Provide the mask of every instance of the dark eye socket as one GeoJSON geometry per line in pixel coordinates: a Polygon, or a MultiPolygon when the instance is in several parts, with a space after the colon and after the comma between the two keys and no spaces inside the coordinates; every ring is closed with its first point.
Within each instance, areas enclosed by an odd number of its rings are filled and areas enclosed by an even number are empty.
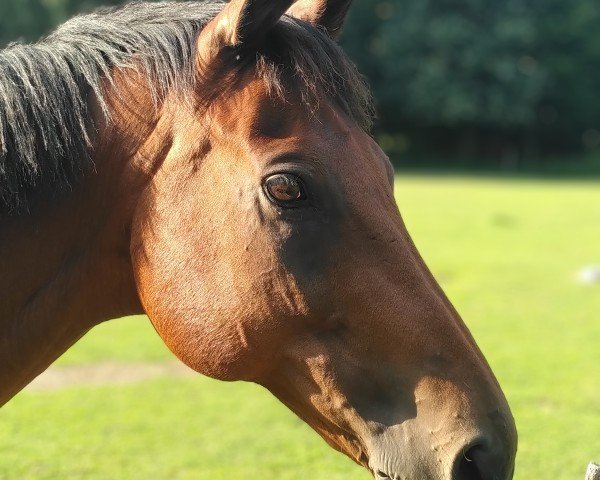
{"type": "Polygon", "coordinates": [[[280,205],[287,206],[294,206],[306,199],[306,195],[302,182],[296,175],[281,173],[270,176],[264,181],[264,188],[270,200],[280,205]]]}

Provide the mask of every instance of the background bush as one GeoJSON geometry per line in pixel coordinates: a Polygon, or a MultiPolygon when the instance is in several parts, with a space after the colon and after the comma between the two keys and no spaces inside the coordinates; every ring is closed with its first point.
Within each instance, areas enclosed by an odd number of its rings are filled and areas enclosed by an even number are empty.
{"type": "Polygon", "coordinates": [[[370,79],[379,105],[381,130],[400,137],[397,148],[406,148],[408,142],[417,142],[419,149],[434,149],[466,155],[488,154],[512,157],[570,151],[592,150],[600,147],[600,111],[597,97],[600,86],[600,5],[597,0],[390,0],[385,1],[357,0],[344,39],[345,46],[370,79]]]}

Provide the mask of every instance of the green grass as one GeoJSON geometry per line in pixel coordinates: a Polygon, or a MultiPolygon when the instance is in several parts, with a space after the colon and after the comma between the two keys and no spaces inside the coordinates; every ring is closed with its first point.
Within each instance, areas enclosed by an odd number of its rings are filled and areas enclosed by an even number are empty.
{"type": "MultiPolygon", "coordinates": [[[[397,182],[397,196],[404,218],[422,254],[472,330],[502,384],[512,406],[520,435],[516,480],[582,480],[587,462],[600,459],[600,286],[584,286],[575,281],[578,270],[586,264],[600,264],[600,182],[535,181],[530,179],[404,176],[397,182]]],[[[330,448],[266,392],[253,385],[220,383],[198,377],[189,379],[159,379],[128,386],[71,388],[55,392],[23,392],[0,411],[0,478],[5,479],[261,479],[366,480],[369,476],[330,448]]],[[[97,328],[58,362],[64,366],[105,361],[160,361],[172,358],[143,317],[116,321],[97,328]]]]}

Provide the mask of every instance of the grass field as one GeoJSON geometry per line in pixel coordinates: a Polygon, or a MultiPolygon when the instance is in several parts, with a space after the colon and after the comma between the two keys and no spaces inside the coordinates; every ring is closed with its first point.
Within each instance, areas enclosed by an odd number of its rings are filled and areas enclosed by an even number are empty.
{"type": "MultiPolygon", "coordinates": [[[[582,480],[589,460],[600,460],[600,285],[580,285],[576,276],[582,266],[600,263],[600,182],[409,175],[397,178],[397,196],[404,218],[422,254],[472,330],[504,388],[515,415],[520,436],[516,480],[582,480]]],[[[0,479],[256,479],[367,480],[369,476],[330,448],[266,392],[249,384],[224,384],[200,378],[160,378],[122,386],[72,387],[55,391],[24,391],[0,411],[0,479]]],[[[145,318],[129,318],[100,326],[57,362],[62,366],[92,364],[109,360],[123,362],[163,362],[171,358],[145,318]]]]}

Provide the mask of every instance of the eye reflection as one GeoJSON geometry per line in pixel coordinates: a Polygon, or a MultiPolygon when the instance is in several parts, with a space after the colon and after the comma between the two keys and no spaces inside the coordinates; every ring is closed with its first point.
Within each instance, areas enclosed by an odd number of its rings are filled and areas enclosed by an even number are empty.
{"type": "Polygon", "coordinates": [[[267,178],[265,181],[264,187],[270,199],[276,203],[290,206],[305,199],[305,194],[302,183],[299,178],[291,174],[277,174],[267,178]]]}

